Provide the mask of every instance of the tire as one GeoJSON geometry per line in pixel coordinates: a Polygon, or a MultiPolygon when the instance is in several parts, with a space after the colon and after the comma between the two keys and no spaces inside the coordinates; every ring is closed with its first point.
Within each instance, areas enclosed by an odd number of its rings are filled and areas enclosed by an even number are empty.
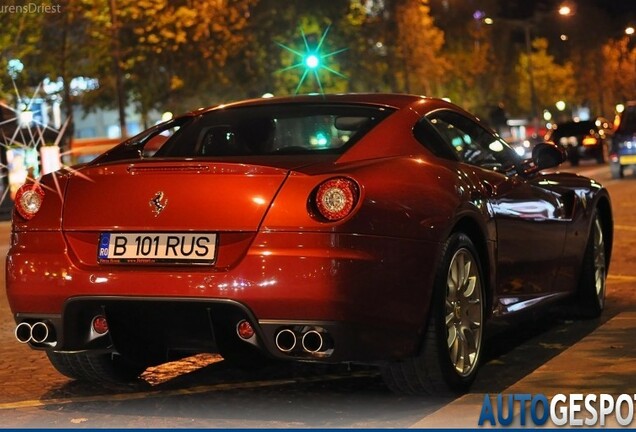
{"type": "Polygon", "coordinates": [[[96,354],[83,352],[75,353],[67,353],[47,351],[47,355],[51,363],[57,371],[66,376],[73,379],[82,381],[108,383],[127,383],[137,381],[139,376],[145,369],[145,367],[128,362],[118,355],[109,353],[103,354],[96,354]]]}
{"type": "Polygon", "coordinates": [[[568,147],[567,151],[568,161],[570,162],[571,166],[578,166],[579,164],[580,157],[578,153],[578,149],[574,147],[568,147]]]}
{"type": "Polygon", "coordinates": [[[611,164],[610,165],[611,177],[614,179],[622,179],[624,176],[624,166],[619,164],[620,163],[613,163],[611,164]]]}
{"type": "Polygon", "coordinates": [[[577,311],[582,318],[595,318],[599,317],[604,307],[606,291],[607,264],[604,234],[602,227],[602,222],[597,212],[595,212],[584,256],[578,295],[577,311]]]}
{"type": "Polygon", "coordinates": [[[383,378],[388,387],[396,393],[437,395],[444,394],[456,395],[466,392],[474,380],[480,364],[483,345],[483,328],[485,313],[485,296],[483,284],[482,269],[477,251],[469,237],[462,233],[453,233],[446,242],[442,250],[442,258],[436,272],[428,326],[422,348],[418,355],[388,364],[382,371],[383,378]]]}
{"type": "Polygon", "coordinates": [[[596,159],[597,164],[604,164],[606,161],[605,150],[605,146],[602,145],[597,154],[596,159]]]}

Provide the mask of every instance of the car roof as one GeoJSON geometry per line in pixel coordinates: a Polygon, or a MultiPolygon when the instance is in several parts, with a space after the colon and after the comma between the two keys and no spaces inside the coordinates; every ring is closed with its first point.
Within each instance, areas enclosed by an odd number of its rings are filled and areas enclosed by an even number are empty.
{"type": "Polygon", "coordinates": [[[213,110],[229,108],[259,106],[290,104],[355,104],[381,106],[398,109],[404,108],[418,101],[429,98],[422,96],[406,94],[388,93],[353,93],[349,94],[314,94],[291,96],[251,99],[217,105],[197,110],[188,114],[193,115],[199,115],[213,110]]]}

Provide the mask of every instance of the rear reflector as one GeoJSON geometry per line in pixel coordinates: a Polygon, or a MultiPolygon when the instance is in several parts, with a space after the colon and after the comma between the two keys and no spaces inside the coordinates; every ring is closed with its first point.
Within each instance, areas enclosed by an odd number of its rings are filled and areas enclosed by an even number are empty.
{"type": "Polygon", "coordinates": [[[107,321],[105,316],[100,315],[93,317],[92,326],[93,330],[98,334],[102,335],[108,332],[109,329],[107,321]]]}
{"type": "Polygon", "coordinates": [[[252,326],[248,321],[245,320],[241,320],[237,325],[237,333],[241,338],[246,340],[249,339],[254,336],[255,332],[252,326]]]}

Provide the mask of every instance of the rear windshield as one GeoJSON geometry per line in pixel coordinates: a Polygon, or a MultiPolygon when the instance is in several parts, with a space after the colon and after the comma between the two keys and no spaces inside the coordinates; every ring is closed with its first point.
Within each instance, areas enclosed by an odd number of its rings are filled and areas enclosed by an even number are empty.
{"type": "Polygon", "coordinates": [[[158,126],[130,140],[105,157],[100,158],[99,162],[138,157],[172,158],[177,157],[197,158],[233,156],[263,156],[272,155],[342,153],[395,110],[387,108],[351,105],[334,105],[320,104],[314,105],[286,104],[264,106],[217,109],[195,117],[178,119],[158,126]]]}
{"type": "Polygon", "coordinates": [[[551,136],[555,138],[573,136],[589,134],[595,132],[596,128],[595,123],[591,121],[583,121],[577,122],[566,123],[558,125],[556,129],[552,132],[551,136]]]}

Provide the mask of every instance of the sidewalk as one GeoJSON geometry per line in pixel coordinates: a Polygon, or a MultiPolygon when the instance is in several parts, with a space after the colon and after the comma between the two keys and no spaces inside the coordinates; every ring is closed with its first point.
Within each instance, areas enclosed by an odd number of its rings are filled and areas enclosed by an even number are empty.
{"type": "MultiPolygon", "coordinates": [[[[614,317],[582,340],[506,389],[503,394],[525,393],[534,394],[543,394],[549,398],[556,394],[570,394],[574,393],[591,394],[607,393],[613,395],[636,394],[636,312],[624,312],[614,317]]],[[[485,394],[467,394],[414,424],[411,428],[478,428],[478,422],[485,394]]],[[[608,420],[608,427],[617,427],[615,420],[612,415],[608,420]]],[[[555,427],[548,422],[545,427],[555,427]]]]}

